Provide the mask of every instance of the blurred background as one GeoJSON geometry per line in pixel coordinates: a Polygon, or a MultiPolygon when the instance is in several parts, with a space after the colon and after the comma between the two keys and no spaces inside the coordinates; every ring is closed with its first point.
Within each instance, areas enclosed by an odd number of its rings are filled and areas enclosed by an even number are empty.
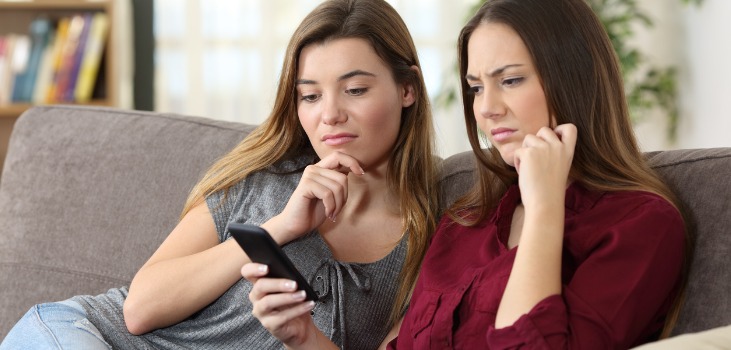
{"type": "MultiPolygon", "coordinates": [[[[139,55],[150,55],[152,68],[146,69],[142,58],[137,75],[148,74],[137,78],[135,95],[146,94],[140,86],[149,85],[149,96],[136,97],[135,108],[194,115],[257,124],[268,116],[286,44],[297,24],[321,0],[155,0],[152,5],[135,3],[135,16],[145,18],[144,9],[149,8],[153,31],[148,46],[140,38],[135,41],[139,55]]],[[[591,0],[594,5],[602,8],[602,18],[618,25],[615,29],[624,46],[640,59],[627,81],[640,80],[654,70],[673,73],[659,82],[657,76],[649,90],[656,88],[671,91],[663,97],[638,95],[644,105],[632,114],[643,150],[731,146],[731,113],[728,108],[731,97],[731,1],[725,0],[591,0]]],[[[455,42],[461,26],[481,2],[473,0],[390,0],[408,25],[415,40],[434,107],[440,155],[447,156],[468,149],[459,100],[446,98],[457,87],[455,42]]]]}
{"type": "MultiPolygon", "coordinates": [[[[296,26],[322,0],[0,0],[0,85],[0,127],[0,162],[14,121],[26,109],[35,104],[52,103],[84,103],[199,116],[255,124],[262,123],[270,111],[286,45],[296,26]],[[62,20],[77,17],[106,14],[108,26],[98,74],[90,100],[38,99],[36,94],[23,100],[10,93],[8,74],[20,75],[18,68],[33,64],[33,22],[44,17],[59,38],[62,20]],[[11,41],[24,41],[25,45],[15,44],[17,55],[8,55],[11,41]]],[[[603,20],[622,62],[635,129],[644,151],[667,149],[731,146],[731,83],[731,0],[587,0],[603,20]]],[[[483,0],[388,0],[403,17],[415,40],[434,111],[439,154],[444,157],[469,149],[457,91],[456,38],[462,26],[483,0]]],[[[46,51],[52,51],[51,40],[46,40],[46,51]]],[[[38,69],[28,72],[45,73],[42,63],[38,69]]],[[[83,49],[76,53],[77,63],[83,49]]]]}

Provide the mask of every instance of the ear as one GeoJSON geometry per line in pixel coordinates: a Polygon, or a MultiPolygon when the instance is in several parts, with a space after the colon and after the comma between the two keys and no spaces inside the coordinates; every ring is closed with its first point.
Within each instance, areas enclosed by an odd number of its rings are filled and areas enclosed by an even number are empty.
{"type": "MultiPolygon", "coordinates": [[[[413,105],[416,99],[414,87],[415,86],[408,84],[403,85],[402,106],[405,108],[413,105]]],[[[410,69],[414,70],[419,77],[420,71],[418,67],[413,64],[410,69]]]]}

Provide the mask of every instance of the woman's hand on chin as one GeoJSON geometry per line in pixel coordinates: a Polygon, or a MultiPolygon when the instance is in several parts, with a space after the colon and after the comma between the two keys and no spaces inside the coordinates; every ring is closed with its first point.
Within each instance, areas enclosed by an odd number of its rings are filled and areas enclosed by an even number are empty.
{"type": "Polygon", "coordinates": [[[333,152],[315,164],[306,167],[299,183],[282,212],[274,218],[262,226],[273,235],[279,244],[284,244],[318,227],[327,219],[334,221],[346,203],[348,196],[348,174],[364,175],[364,171],[358,161],[349,155],[339,152],[333,152]]]}
{"type": "Polygon", "coordinates": [[[572,162],[577,138],[577,128],[572,124],[562,124],[553,129],[546,127],[541,128],[535,135],[528,135],[524,138],[522,147],[515,151],[514,165],[519,175],[519,183],[523,204],[527,207],[550,203],[559,197],[563,198],[568,181],[568,177],[572,162]]]}

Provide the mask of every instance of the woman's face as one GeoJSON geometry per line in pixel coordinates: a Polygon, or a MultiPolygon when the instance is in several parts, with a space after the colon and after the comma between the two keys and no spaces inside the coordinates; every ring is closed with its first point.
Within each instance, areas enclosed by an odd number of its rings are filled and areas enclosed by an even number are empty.
{"type": "Polygon", "coordinates": [[[536,134],[541,127],[549,126],[551,121],[543,88],[529,52],[519,35],[510,26],[494,23],[482,23],[475,30],[468,41],[467,52],[467,70],[466,79],[474,96],[473,109],[477,126],[485,133],[493,147],[497,148],[506,164],[514,166],[514,155],[516,150],[521,147],[525,135],[536,134]]]}
{"type": "Polygon", "coordinates": [[[396,83],[389,68],[381,59],[369,43],[362,39],[346,38],[308,45],[301,51],[296,85],[298,96],[298,114],[300,122],[318,156],[322,158],[335,151],[345,153],[357,159],[366,172],[370,168],[386,166],[399,132],[402,109],[414,103],[413,88],[396,83]]]}

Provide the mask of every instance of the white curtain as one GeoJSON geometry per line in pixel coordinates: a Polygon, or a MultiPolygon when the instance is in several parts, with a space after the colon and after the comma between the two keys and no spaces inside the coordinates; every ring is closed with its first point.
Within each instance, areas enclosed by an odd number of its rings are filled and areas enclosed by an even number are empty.
{"type": "MultiPolygon", "coordinates": [[[[284,52],[290,36],[303,17],[322,0],[155,0],[156,71],[155,101],[156,111],[205,116],[211,118],[257,124],[267,117],[271,107],[284,52]]],[[[449,86],[457,86],[456,57],[456,39],[461,27],[468,16],[468,10],[475,0],[446,1],[442,0],[391,0],[391,4],[402,15],[414,38],[423,68],[428,90],[432,99],[449,86]]],[[[461,110],[458,100],[449,106],[433,104],[439,154],[444,157],[468,149],[461,110]]]]}

